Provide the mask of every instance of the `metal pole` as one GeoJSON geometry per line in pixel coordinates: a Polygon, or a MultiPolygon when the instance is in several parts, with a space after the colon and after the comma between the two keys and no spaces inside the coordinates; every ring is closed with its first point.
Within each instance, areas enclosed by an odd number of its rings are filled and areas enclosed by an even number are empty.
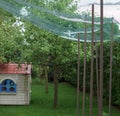
{"type": "Polygon", "coordinates": [[[113,27],[114,29],[113,19],[112,19],[111,32],[111,40],[110,53],[110,73],[109,86],[109,116],[111,116],[111,104],[112,90],[112,67],[113,53],[113,27]]]}
{"type": "Polygon", "coordinates": [[[100,0],[100,24],[101,22],[100,29],[100,98],[99,99],[100,103],[99,106],[100,104],[99,111],[99,116],[102,116],[102,108],[103,102],[102,104],[103,100],[103,0],[100,0]]]}
{"type": "Polygon", "coordinates": [[[80,84],[79,82],[80,78],[80,33],[78,33],[78,55],[77,68],[77,107],[76,116],[79,116],[80,108],[80,92],[79,88],[80,84]]]}
{"type": "MultiPolygon", "coordinates": [[[[83,78],[83,90],[82,103],[82,116],[86,115],[84,114],[85,112],[85,96],[86,82],[86,43],[87,37],[86,39],[87,34],[87,30],[86,23],[85,24],[85,28],[84,41],[84,65],[83,78]]],[[[86,16],[85,19],[86,21],[86,16]]]]}
{"type": "Polygon", "coordinates": [[[92,116],[93,104],[93,71],[94,57],[94,4],[92,4],[92,36],[91,49],[91,69],[90,82],[90,114],[88,115],[92,116]]]}

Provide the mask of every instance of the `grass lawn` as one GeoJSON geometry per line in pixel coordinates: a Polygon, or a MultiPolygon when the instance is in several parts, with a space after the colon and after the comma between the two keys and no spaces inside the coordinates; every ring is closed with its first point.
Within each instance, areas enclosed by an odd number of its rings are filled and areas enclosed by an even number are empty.
{"type": "MultiPolygon", "coordinates": [[[[58,107],[55,109],[53,109],[53,90],[53,84],[50,83],[49,86],[49,93],[47,94],[45,94],[45,89],[44,85],[33,84],[32,87],[32,97],[31,104],[28,106],[0,106],[0,116],[75,116],[76,114],[76,89],[72,86],[66,83],[60,83],[59,86],[59,91],[58,98],[59,96],[58,103],[58,107]]],[[[89,98],[90,97],[86,96],[86,101],[85,116],[89,116],[89,98]]],[[[93,105],[93,116],[97,116],[97,106],[96,101],[94,98],[93,105]]],[[[120,111],[114,108],[112,108],[112,115],[110,116],[120,116],[120,111]]],[[[103,110],[105,115],[102,116],[109,116],[105,114],[108,112],[108,106],[106,105],[105,104],[103,110]]],[[[82,101],[81,97],[82,93],[80,96],[80,106],[83,106],[82,105],[82,101]]],[[[81,107],[80,108],[80,115],[81,113],[81,107]]]]}

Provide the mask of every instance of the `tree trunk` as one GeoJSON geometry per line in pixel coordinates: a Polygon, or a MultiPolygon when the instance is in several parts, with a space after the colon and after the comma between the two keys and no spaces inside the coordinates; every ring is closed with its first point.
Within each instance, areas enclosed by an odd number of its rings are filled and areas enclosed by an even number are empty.
{"type": "Polygon", "coordinates": [[[58,103],[58,82],[57,71],[57,67],[54,67],[54,108],[56,108],[58,103]]]}
{"type": "Polygon", "coordinates": [[[47,66],[45,66],[45,91],[47,95],[48,93],[48,75],[47,70],[47,66]]]}

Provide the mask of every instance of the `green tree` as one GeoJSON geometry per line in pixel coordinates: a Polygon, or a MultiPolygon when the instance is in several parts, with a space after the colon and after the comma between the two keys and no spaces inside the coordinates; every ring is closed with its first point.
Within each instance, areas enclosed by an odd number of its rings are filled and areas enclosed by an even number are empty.
{"type": "Polygon", "coordinates": [[[70,62],[72,60],[76,59],[76,51],[77,47],[76,42],[71,42],[73,41],[64,39],[52,34],[40,29],[33,26],[31,31],[34,35],[33,36],[34,39],[28,39],[30,44],[29,48],[31,52],[31,56],[29,57],[32,63],[34,64],[45,65],[52,66],[52,69],[54,73],[55,92],[54,95],[54,107],[58,106],[57,105],[57,90],[58,82],[58,78],[60,71],[59,71],[61,64],[65,64],[66,62],[70,62]],[[36,29],[37,29],[37,33],[36,34],[36,29]],[[75,59],[74,57],[75,55],[75,59]]]}
{"type": "Polygon", "coordinates": [[[3,16],[0,16],[0,27],[1,25],[0,32],[0,62],[17,62],[21,56],[22,54],[22,46],[23,38],[20,32],[19,31],[19,27],[13,27],[12,25],[15,20],[12,16],[13,15],[9,15],[9,14],[8,12],[7,14],[5,11],[1,11],[1,12],[5,12],[5,13],[4,14],[3,16]],[[8,17],[8,16],[11,16],[9,18],[8,17]]]}

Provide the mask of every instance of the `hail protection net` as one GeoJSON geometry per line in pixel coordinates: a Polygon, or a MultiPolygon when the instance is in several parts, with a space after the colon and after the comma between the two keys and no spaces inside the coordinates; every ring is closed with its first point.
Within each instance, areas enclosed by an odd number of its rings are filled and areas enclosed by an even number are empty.
{"type": "MultiPolygon", "coordinates": [[[[90,12],[84,12],[80,14],[72,13],[67,13],[59,12],[57,9],[51,10],[47,7],[41,7],[41,5],[40,4],[36,4],[30,0],[0,0],[0,7],[5,10],[6,10],[14,15],[22,18],[26,20],[31,22],[37,26],[51,32],[64,38],[75,40],[77,40],[78,36],[77,35],[79,32],[81,35],[80,37],[81,41],[84,41],[85,26],[86,24],[87,40],[89,43],[91,40],[91,29],[92,21],[91,14],[91,10],[90,8],[90,12]]],[[[94,29],[96,40],[97,41],[101,40],[100,39],[99,37],[100,33],[100,19],[101,18],[97,17],[95,18],[94,19],[94,29]]],[[[110,30],[108,30],[105,28],[104,27],[104,32],[105,32],[107,36],[104,39],[104,41],[111,39],[107,37],[111,36],[110,35],[110,30]]],[[[112,18],[104,18],[104,25],[111,24],[112,20],[112,18]]],[[[91,6],[90,7],[91,9],[91,6]]]]}

